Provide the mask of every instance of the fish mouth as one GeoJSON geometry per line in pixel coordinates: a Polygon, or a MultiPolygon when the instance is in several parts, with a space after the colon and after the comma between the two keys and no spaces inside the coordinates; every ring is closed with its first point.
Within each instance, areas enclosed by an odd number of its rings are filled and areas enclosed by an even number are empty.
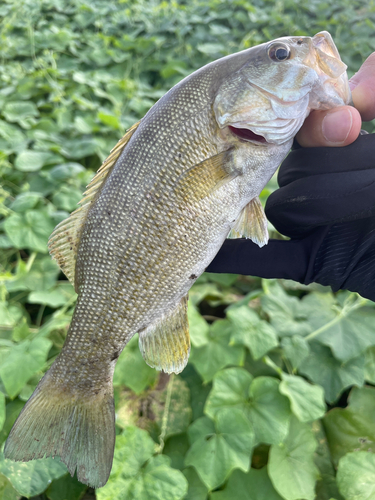
{"type": "Polygon", "coordinates": [[[228,127],[231,133],[237,137],[248,142],[251,142],[257,144],[268,144],[266,138],[261,135],[256,134],[250,130],[245,128],[239,128],[229,125],[228,127]]]}

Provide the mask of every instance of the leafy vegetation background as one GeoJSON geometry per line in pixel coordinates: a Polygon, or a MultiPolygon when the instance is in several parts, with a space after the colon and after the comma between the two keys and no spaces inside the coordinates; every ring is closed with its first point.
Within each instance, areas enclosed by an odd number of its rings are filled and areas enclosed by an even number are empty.
{"type": "MultiPolygon", "coordinates": [[[[204,274],[191,290],[189,310],[192,350],[189,364],[181,375],[168,377],[149,368],[140,355],[136,338],[129,343],[118,361],[114,378],[117,438],[113,469],[107,486],[94,492],[70,477],[59,460],[47,459],[18,464],[0,457],[0,499],[13,500],[23,497],[56,500],[78,500],[82,498],[152,500],[299,500],[375,500],[375,305],[347,291],[334,294],[327,288],[241,276],[204,274]]],[[[262,0],[195,0],[170,2],[157,0],[3,0],[0,5],[0,140],[0,241],[2,264],[0,274],[0,447],[4,442],[17,415],[62,346],[77,296],[47,252],[46,242],[55,225],[73,210],[98,166],[127,128],[143,116],[153,103],[185,75],[219,57],[283,35],[312,35],[321,30],[331,31],[351,75],[375,48],[375,4],[373,0],[329,2],[321,0],[278,1],[262,0]]],[[[263,191],[263,200],[276,185],[274,181],[263,191]]]]}

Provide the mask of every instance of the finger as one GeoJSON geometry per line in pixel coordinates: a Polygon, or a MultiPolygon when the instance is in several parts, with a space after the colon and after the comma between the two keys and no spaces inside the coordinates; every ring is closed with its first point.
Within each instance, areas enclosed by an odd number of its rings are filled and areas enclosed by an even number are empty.
{"type": "Polygon", "coordinates": [[[348,145],[355,141],[359,134],[361,129],[361,117],[359,112],[354,108],[350,106],[342,106],[326,111],[313,111],[305,121],[296,138],[299,144],[304,147],[340,147],[348,145]]]}
{"type": "Polygon", "coordinates": [[[270,240],[266,246],[260,248],[249,239],[227,239],[210,265],[207,267],[206,272],[221,273],[229,273],[256,276],[267,278],[281,278],[304,282],[309,265],[311,250],[315,242],[320,243],[321,237],[315,235],[314,241],[305,240],[297,241],[270,240]]]}
{"type": "Polygon", "coordinates": [[[356,74],[351,78],[349,83],[352,91],[352,96],[355,107],[357,108],[361,115],[363,120],[368,121],[375,118],[375,52],[367,58],[367,59],[356,74]]]}
{"type": "Polygon", "coordinates": [[[375,169],[374,150],[375,152],[375,134],[370,134],[366,135],[360,135],[355,142],[344,148],[301,148],[291,151],[280,167],[278,175],[278,183],[281,188],[298,179],[318,175],[331,173],[348,172],[358,170],[362,170],[375,169]]]}

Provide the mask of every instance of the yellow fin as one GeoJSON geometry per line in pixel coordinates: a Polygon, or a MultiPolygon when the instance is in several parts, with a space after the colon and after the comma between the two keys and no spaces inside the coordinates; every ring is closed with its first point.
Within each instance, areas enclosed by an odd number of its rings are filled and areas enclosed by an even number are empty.
{"type": "Polygon", "coordinates": [[[204,198],[223,185],[238,176],[241,172],[237,170],[230,171],[228,167],[232,161],[232,156],[233,152],[231,149],[220,153],[192,167],[182,174],[178,178],[174,185],[174,189],[177,194],[187,200],[199,200],[204,198]]]}
{"type": "Polygon", "coordinates": [[[267,224],[267,219],[260,201],[258,197],[256,197],[247,204],[243,209],[233,228],[229,234],[228,238],[239,238],[244,237],[250,239],[261,247],[267,244],[269,239],[267,224]]]}
{"type": "Polygon", "coordinates": [[[167,373],[179,373],[183,370],[187,363],[190,351],[190,342],[187,312],[187,296],[184,296],[176,308],[156,322],[139,333],[139,347],[143,357],[148,365],[158,370],[162,370],[167,373]]]}
{"type": "Polygon", "coordinates": [[[80,207],[69,215],[69,217],[56,226],[49,239],[48,246],[52,258],[56,260],[59,266],[74,287],[75,267],[77,251],[80,238],[80,234],[89,210],[92,204],[124,148],[137,128],[140,122],[138,122],[129,129],[123,137],[112,150],[109,156],[103,163],[90,183],[87,187],[82,199],[79,203],[80,207]]]}

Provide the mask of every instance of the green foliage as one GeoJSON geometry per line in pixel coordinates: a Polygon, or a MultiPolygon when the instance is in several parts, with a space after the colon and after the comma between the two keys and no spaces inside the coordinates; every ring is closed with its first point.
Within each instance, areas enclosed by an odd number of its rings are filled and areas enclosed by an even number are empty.
{"type": "MultiPolygon", "coordinates": [[[[74,209],[87,183],[126,129],[142,117],[156,100],[183,77],[212,60],[282,35],[311,35],[322,30],[330,30],[351,75],[374,49],[375,1],[290,1],[200,0],[167,2],[160,0],[90,0],[4,0],[0,6],[0,249],[0,442],[2,446],[20,410],[63,345],[77,295],[47,253],[47,238],[55,226],[74,209]]],[[[96,492],[97,499],[176,500],[299,500],[357,500],[374,498],[374,389],[364,383],[375,384],[375,307],[355,294],[333,293],[325,288],[225,274],[207,274],[200,277],[190,292],[189,318],[192,347],[190,362],[181,375],[169,377],[146,366],[139,352],[137,338],[132,339],[119,358],[114,376],[117,434],[114,464],[108,484],[96,492]]],[[[9,500],[35,496],[44,500],[80,500],[86,491],[58,460],[47,459],[17,464],[0,457],[0,499],[9,500]]],[[[262,201],[277,187],[274,178],[262,193],[262,201]]],[[[364,126],[372,132],[373,123],[364,126]]]]}

